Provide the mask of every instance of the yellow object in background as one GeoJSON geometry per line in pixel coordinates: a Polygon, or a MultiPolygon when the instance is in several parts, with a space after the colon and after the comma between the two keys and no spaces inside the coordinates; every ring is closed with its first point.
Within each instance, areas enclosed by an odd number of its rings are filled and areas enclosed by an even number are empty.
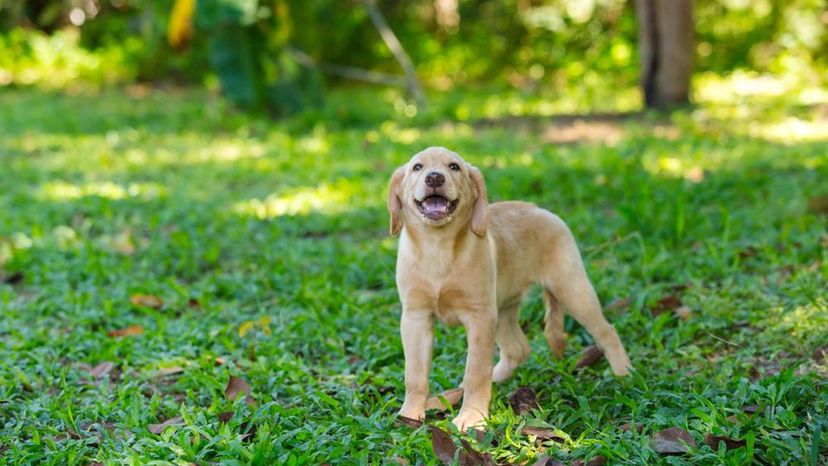
{"type": "Polygon", "coordinates": [[[173,48],[180,49],[186,46],[193,33],[193,17],[197,0],[176,0],[172,10],[167,34],[168,42],[173,48]]]}

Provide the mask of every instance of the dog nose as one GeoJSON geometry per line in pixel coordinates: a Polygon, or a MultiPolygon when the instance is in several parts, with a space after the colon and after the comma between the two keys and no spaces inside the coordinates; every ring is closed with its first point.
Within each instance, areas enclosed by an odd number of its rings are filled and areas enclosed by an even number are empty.
{"type": "Polygon", "coordinates": [[[426,185],[432,188],[437,188],[443,185],[445,181],[445,178],[443,174],[436,172],[430,172],[426,177],[425,181],[426,185]]]}

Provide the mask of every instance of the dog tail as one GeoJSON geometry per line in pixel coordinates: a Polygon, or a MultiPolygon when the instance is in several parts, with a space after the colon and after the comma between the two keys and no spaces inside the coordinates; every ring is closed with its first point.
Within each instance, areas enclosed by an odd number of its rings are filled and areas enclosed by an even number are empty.
{"type": "Polygon", "coordinates": [[[566,344],[566,335],[564,331],[564,313],[556,298],[548,289],[544,289],[544,300],[546,307],[544,334],[552,352],[555,357],[560,358],[564,355],[566,344]]]}

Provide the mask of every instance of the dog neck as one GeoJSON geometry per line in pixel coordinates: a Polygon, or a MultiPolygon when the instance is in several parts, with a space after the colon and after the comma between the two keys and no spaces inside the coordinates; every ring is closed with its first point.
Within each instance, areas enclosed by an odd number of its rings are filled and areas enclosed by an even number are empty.
{"type": "Polygon", "coordinates": [[[484,237],[479,239],[470,229],[471,216],[468,212],[457,217],[447,224],[439,226],[428,225],[413,214],[407,214],[403,226],[404,234],[416,255],[427,255],[431,251],[441,251],[444,256],[446,252],[451,251],[450,257],[443,257],[449,260],[470,241],[485,241],[484,237]],[[435,243],[447,246],[439,249],[427,246],[435,243]]]}

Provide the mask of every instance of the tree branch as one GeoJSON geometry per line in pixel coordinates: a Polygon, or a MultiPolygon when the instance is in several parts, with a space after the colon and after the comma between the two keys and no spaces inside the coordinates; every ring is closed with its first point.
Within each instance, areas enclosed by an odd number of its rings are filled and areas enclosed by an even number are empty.
{"type": "Polygon", "coordinates": [[[322,63],[317,62],[314,58],[301,50],[292,46],[287,46],[285,50],[300,64],[309,68],[315,68],[325,73],[349,79],[376,84],[401,87],[407,87],[408,83],[404,77],[341,65],[322,63]]]}
{"type": "Polygon", "coordinates": [[[418,78],[417,77],[413,63],[405,51],[397,37],[391,29],[380,11],[376,5],[376,0],[363,0],[363,3],[372,21],[379,32],[383,40],[402,68],[405,74],[408,89],[420,106],[425,106],[425,96],[418,78]]]}

